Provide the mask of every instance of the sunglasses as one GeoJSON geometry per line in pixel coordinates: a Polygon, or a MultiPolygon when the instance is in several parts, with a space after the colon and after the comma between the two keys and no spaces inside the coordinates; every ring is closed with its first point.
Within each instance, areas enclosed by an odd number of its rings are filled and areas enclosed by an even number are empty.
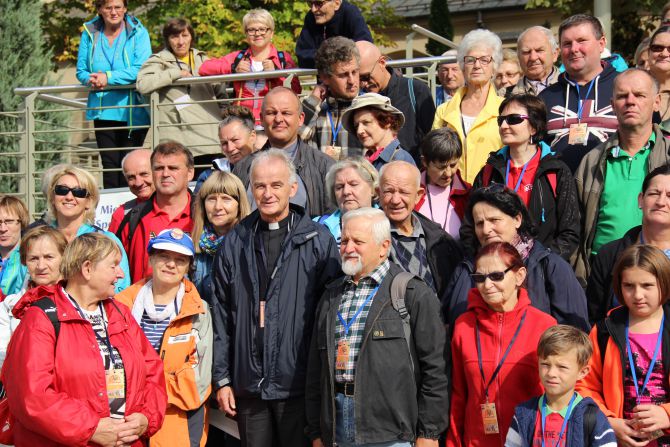
{"type": "Polygon", "coordinates": [[[67,186],[63,185],[55,185],[54,191],[57,196],[67,196],[67,194],[71,192],[74,197],[82,199],[87,197],[89,193],[88,193],[87,189],[78,187],[71,188],[67,186]]]}
{"type": "Polygon", "coordinates": [[[667,50],[670,54],[670,46],[666,46],[657,44],[652,44],[654,45],[650,45],[649,50],[653,53],[661,53],[665,50],[667,50]]]}
{"type": "Polygon", "coordinates": [[[377,65],[382,58],[382,56],[375,61],[375,63],[369,73],[360,73],[359,76],[359,80],[360,82],[364,82],[366,83],[370,81],[371,79],[372,72],[375,70],[377,65]]]}
{"type": "Polygon", "coordinates": [[[310,1],[312,0],[307,0],[307,3],[311,6],[309,7],[313,7],[317,9],[321,9],[324,5],[324,4],[329,2],[331,0],[318,0],[310,1]]]}
{"type": "Polygon", "coordinates": [[[497,117],[498,126],[501,126],[505,121],[509,125],[516,125],[520,124],[525,120],[529,119],[529,115],[515,114],[510,114],[508,115],[502,115],[497,117]]]}
{"type": "Polygon", "coordinates": [[[512,265],[505,270],[501,271],[491,272],[487,274],[479,273],[472,273],[470,276],[474,283],[480,284],[485,282],[487,278],[494,282],[498,282],[502,281],[505,277],[506,273],[512,269],[512,265]]]}

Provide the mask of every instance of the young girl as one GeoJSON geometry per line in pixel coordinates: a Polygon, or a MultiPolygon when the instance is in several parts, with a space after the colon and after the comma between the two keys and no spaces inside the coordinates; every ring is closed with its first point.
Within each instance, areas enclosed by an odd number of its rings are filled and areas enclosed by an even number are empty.
{"type": "Polygon", "coordinates": [[[668,379],[670,364],[670,321],[663,306],[670,293],[670,260],[657,248],[646,245],[634,245],[623,252],[613,272],[613,288],[616,295],[624,305],[614,309],[592,329],[590,336],[595,351],[590,362],[590,373],[579,383],[577,388],[580,394],[594,399],[608,418],[620,445],[661,447],[670,445],[670,436],[664,436],[663,430],[670,429],[670,383],[668,379]]]}

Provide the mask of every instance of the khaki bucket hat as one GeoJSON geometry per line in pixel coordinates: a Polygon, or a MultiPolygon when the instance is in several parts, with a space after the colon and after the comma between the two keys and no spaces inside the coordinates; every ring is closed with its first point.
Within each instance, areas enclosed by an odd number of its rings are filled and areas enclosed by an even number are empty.
{"type": "Polygon", "coordinates": [[[342,120],[343,127],[351,134],[355,134],[356,132],[353,122],[355,112],[360,109],[369,107],[388,112],[399,117],[400,119],[400,127],[404,126],[405,120],[404,114],[398,109],[391,105],[391,101],[388,97],[375,93],[366,93],[355,98],[352,102],[350,107],[343,113],[342,120]]]}

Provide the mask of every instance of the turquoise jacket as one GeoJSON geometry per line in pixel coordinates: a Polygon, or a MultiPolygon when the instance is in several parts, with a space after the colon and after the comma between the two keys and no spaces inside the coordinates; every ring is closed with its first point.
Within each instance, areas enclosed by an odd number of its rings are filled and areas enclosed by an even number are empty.
{"type": "Polygon", "coordinates": [[[0,289],[5,296],[17,293],[21,290],[24,281],[27,274],[27,269],[20,261],[20,255],[18,246],[10,252],[10,253],[7,259],[3,262],[2,269],[0,272],[0,289]]]}
{"type": "MultiPolygon", "coordinates": [[[[84,24],[78,55],[77,66],[77,78],[84,85],[88,84],[91,73],[106,72],[108,79],[108,86],[134,84],[141,66],[152,54],[150,39],[147,31],[135,16],[125,15],[125,32],[122,32],[111,49],[103,50],[102,45],[104,21],[98,16],[84,24]]],[[[129,126],[138,125],[146,125],[150,122],[147,108],[118,108],[102,109],[100,107],[131,106],[144,103],[142,96],[135,89],[124,89],[107,91],[91,91],[88,96],[87,111],[86,116],[87,120],[110,120],[126,122],[129,126]]]]}

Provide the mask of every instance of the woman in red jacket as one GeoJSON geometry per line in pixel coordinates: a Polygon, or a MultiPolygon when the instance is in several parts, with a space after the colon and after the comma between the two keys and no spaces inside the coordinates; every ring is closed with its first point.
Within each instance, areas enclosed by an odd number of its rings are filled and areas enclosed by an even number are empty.
{"type": "MultiPolygon", "coordinates": [[[[234,51],[222,57],[205,61],[199,69],[199,76],[222,75],[236,73],[265,72],[269,71],[295,68],[295,64],[288,53],[277,49],[272,43],[275,25],[272,15],[264,9],[255,9],[248,12],[243,18],[243,26],[249,48],[242,50],[234,51]]],[[[255,79],[233,83],[235,95],[240,101],[235,103],[247,107],[252,110],[257,125],[260,125],[260,114],[262,99],[271,88],[283,85],[285,77],[276,77],[278,78],[255,79]]],[[[291,84],[292,90],[297,94],[302,92],[298,77],[294,77],[291,84]]]]}
{"type": "Polygon", "coordinates": [[[128,446],[139,447],[161,427],[167,404],[166,389],[161,361],[126,307],[113,301],[116,281],[124,276],[120,268],[121,253],[114,241],[99,233],[88,233],[75,238],[65,250],[60,269],[66,281],[56,286],[44,286],[28,291],[13,309],[14,315],[22,320],[10,342],[2,373],[2,381],[6,387],[10,411],[15,418],[14,439],[16,446],[128,446]]]}
{"type": "Polygon", "coordinates": [[[468,310],[456,320],[452,341],[452,355],[453,373],[450,424],[446,443],[447,447],[473,446],[490,447],[503,446],[517,404],[543,393],[539,377],[536,347],[541,335],[547,328],[556,324],[556,319],[533,307],[525,289],[521,287],[525,279],[526,271],[523,261],[515,247],[505,242],[494,242],[483,247],[475,259],[476,272],[471,275],[477,287],[470,290],[468,310]]]}

